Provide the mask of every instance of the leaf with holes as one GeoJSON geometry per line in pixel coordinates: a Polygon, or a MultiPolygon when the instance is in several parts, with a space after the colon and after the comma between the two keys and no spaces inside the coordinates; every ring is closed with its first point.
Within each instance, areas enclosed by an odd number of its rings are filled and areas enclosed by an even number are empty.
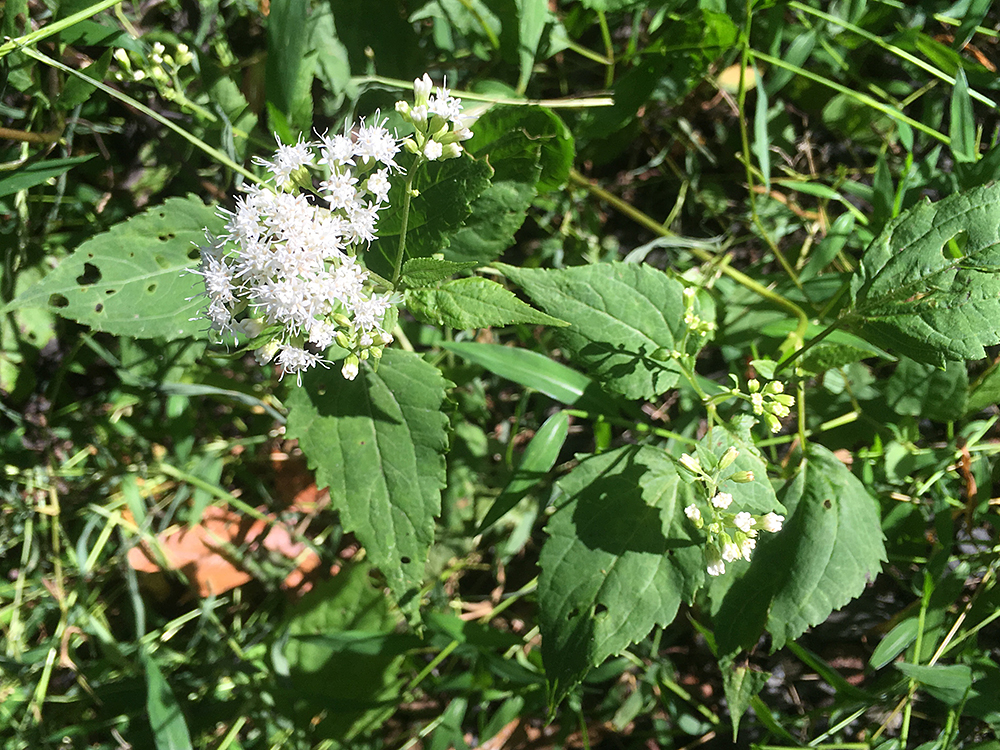
{"type": "Polygon", "coordinates": [[[140,338],[162,337],[168,340],[198,336],[208,328],[207,321],[198,316],[205,303],[205,297],[194,297],[205,288],[198,276],[187,272],[199,258],[196,245],[204,241],[206,227],[213,231],[221,231],[222,220],[195,196],[173,198],[86,241],[38,283],[20,294],[3,308],[2,312],[29,307],[42,307],[101,331],[140,338]]]}
{"type": "Polygon", "coordinates": [[[984,347],[1000,343],[1000,183],[955,194],[935,203],[922,202],[892,221],[866,250],[851,286],[852,308],[845,322],[855,326],[868,341],[926,363],[943,366],[947,360],[983,359],[986,355],[984,347]]]}
{"type": "Polygon", "coordinates": [[[673,620],[682,601],[689,602],[705,577],[703,554],[681,509],[690,501],[689,484],[680,478],[672,462],[661,449],[628,446],[587,459],[558,484],[564,495],[547,525],[548,536],[540,557],[539,600],[543,659],[553,702],[557,704],[588,670],[646,636],[655,625],[665,626],[673,620]]]}
{"type": "Polygon", "coordinates": [[[444,453],[448,445],[447,416],[440,411],[447,383],[436,368],[411,352],[386,349],[377,372],[366,366],[355,381],[346,381],[323,370],[312,370],[303,379],[303,388],[294,388],[287,402],[290,411],[286,428],[288,438],[295,438],[317,473],[317,484],[329,486],[332,504],[340,513],[344,530],[355,533],[374,563],[386,577],[389,587],[405,612],[415,614],[419,604],[418,589],[423,581],[425,564],[434,535],[435,517],[440,512],[440,491],[445,482],[444,453]]]}

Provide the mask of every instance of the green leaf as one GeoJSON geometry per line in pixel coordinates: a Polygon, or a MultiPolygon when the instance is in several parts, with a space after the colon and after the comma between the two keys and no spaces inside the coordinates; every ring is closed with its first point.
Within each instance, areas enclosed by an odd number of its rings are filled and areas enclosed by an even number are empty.
{"type": "Polygon", "coordinates": [[[904,662],[898,662],[893,665],[898,671],[922,684],[932,695],[948,705],[957,705],[965,699],[972,684],[972,672],[970,666],[961,664],[947,665],[921,665],[904,662]]]}
{"type": "Polygon", "coordinates": [[[442,347],[458,354],[465,359],[481,366],[502,377],[538,391],[562,403],[579,408],[595,415],[617,415],[621,411],[619,404],[589,377],[541,354],[529,350],[498,345],[467,342],[443,343],[442,347]]]}
{"type": "Polygon", "coordinates": [[[196,197],[169,199],[163,204],[121,223],[83,243],[39,283],[22,293],[4,307],[2,312],[25,307],[43,307],[102,331],[139,338],[163,337],[167,340],[200,335],[209,327],[199,314],[207,299],[196,296],[204,284],[189,271],[197,254],[196,244],[204,243],[205,229],[221,231],[222,220],[196,197]]]}
{"type": "Polygon", "coordinates": [[[974,385],[968,396],[966,407],[966,415],[974,414],[992,405],[1000,402],[1000,367],[994,365],[982,375],[974,385]]]}
{"type": "MultiPolygon", "coordinates": [[[[95,87],[79,77],[73,75],[67,80],[61,95],[57,101],[57,106],[63,110],[70,110],[88,99],[95,92],[95,87]]],[[[89,65],[79,71],[90,78],[100,81],[104,79],[109,65],[112,59],[112,49],[107,49],[100,57],[89,65]]]]}
{"type": "Polygon", "coordinates": [[[293,110],[293,99],[299,80],[299,73],[306,50],[307,36],[305,32],[309,5],[308,0],[271,0],[267,24],[266,89],[267,99],[288,118],[293,110]]]}
{"type": "Polygon", "coordinates": [[[524,452],[521,462],[510,481],[491,506],[479,527],[478,533],[482,533],[516,505],[553,467],[568,435],[569,416],[565,411],[560,410],[547,419],[532,438],[524,452]]]}
{"type": "Polygon", "coordinates": [[[720,653],[730,653],[741,648],[752,648],[765,626],[772,636],[775,651],[804,632],[807,628],[824,621],[831,612],[858,596],[886,558],[877,504],[857,478],[827,449],[812,443],[795,477],[778,493],[788,512],[781,532],[761,535],[747,573],[728,589],[715,620],[720,653]]]}
{"type": "MultiPolygon", "coordinates": [[[[572,323],[559,331],[556,339],[569,356],[605,382],[609,387],[631,399],[651,399],[667,391],[677,383],[681,373],[669,353],[677,350],[687,330],[684,320],[683,283],[650,266],[621,263],[603,263],[555,270],[526,269],[496,263],[500,271],[524,289],[532,299],[550,314],[572,323]]],[[[695,354],[700,344],[689,349],[688,354],[695,354]]]]}
{"type": "Polygon", "coordinates": [[[759,693],[770,677],[770,673],[754,670],[745,665],[737,666],[729,659],[721,660],[719,665],[722,673],[724,691],[728,705],[734,738],[738,737],[738,731],[741,718],[753,700],[759,693]]]}
{"type": "Polygon", "coordinates": [[[949,126],[950,148],[955,160],[959,162],[974,162],[977,156],[976,141],[976,124],[969,92],[967,78],[964,70],[959,69],[956,75],[950,106],[950,122],[949,126]]]}
{"type": "Polygon", "coordinates": [[[986,356],[984,347],[1000,342],[1000,187],[996,184],[952,195],[936,203],[921,202],[890,223],[865,252],[851,286],[853,308],[846,321],[858,326],[860,334],[876,345],[893,349],[914,359],[943,366],[947,360],[980,359],[986,356]]]}
{"type": "MultiPolygon", "coordinates": [[[[431,256],[446,249],[449,242],[449,235],[462,225],[471,212],[470,204],[489,186],[493,170],[485,160],[475,160],[465,154],[459,158],[428,163],[421,167],[415,177],[414,188],[419,194],[411,200],[406,239],[406,259],[431,256]]],[[[401,227],[404,181],[396,181],[389,195],[388,206],[380,215],[376,231],[378,239],[374,242],[366,258],[369,268],[384,277],[391,278],[393,265],[398,249],[401,227]]],[[[450,258],[446,259],[458,261],[470,260],[462,257],[450,258]]]]}
{"type": "Polygon", "coordinates": [[[311,466],[316,468],[318,485],[329,486],[332,503],[339,510],[344,530],[355,533],[375,564],[386,577],[390,589],[405,611],[415,613],[419,605],[417,593],[424,576],[424,567],[434,535],[434,518],[440,511],[440,492],[445,480],[444,452],[447,448],[447,418],[441,411],[447,383],[437,369],[410,352],[386,349],[377,372],[366,366],[355,381],[343,381],[338,375],[315,369],[303,378],[303,387],[294,389],[287,402],[290,411],[286,428],[289,437],[297,439],[311,466]]]}
{"type": "Polygon", "coordinates": [[[334,578],[321,583],[291,608],[285,625],[272,649],[275,671],[279,675],[278,705],[287,705],[300,721],[307,723],[319,716],[312,728],[323,738],[342,739],[358,729],[378,723],[394,710],[391,700],[398,692],[398,670],[403,660],[403,651],[420,646],[420,640],[414,636],[394,633],[398,623],[384,595],[370,582],[370,566],[363,563],[346,565],[334,578]]]}
{"type": "Polygon", "coordinates": [[[538,191],[554,189],[566,181],[573,157],[573,141],[565,125],[551,111],[538,107],[497,106],[491,109],[476,122],[474,137],[464,144],[467,152],[479,160],[486,160],[495,170],[490,184],[472,204],[472,214],[463,226],[451,236],[446,256],[454,260],[473,260],[484,262],[492,260],[513,244],[515,233],[523,223],[527,211],[538,191]]]}
{"type": "Polygon", "coordinates": [[[754,140],[752,149],[758,161],[763,178],[765,190],[770,193],[771,168],[770,163],[770,139],[768,133],[768,98],[762,77],[759,71],[755,70],[757,100],[755,105],[754,124],[754,140]]]}
{"type": "Polygon", "coordinates": [[[869,659],[869,666],[873,669],[878,670],[893,660],[916,640],[920,627],[919,617],[909,617],[892,628],[879,643],[869,659]]]}
{"type": "Polygon", "coordinates": [[[543,659],[553,704],[557,704],[588,670],[647,635],[654,626],[665,626],[673,620],[681,601],[689,602],[705,577],[702,549],[690,535],[683,511],[688,485],[662,450],[646,447],[628,446],[587,459],[558,484],[564,495],[546,527],[548,535],[541,552],[538,596],[543,659]]]}
{"type": "Polygon", "coordinates": [[[91,154],[83,156],[35,161],[19,167],[13,171],[0,173],[0,197],[13,194],[46,182],[65,173],[77,165],[90,160],[95,154],[91,154]]]}
{"type": "Polygon", "coordinates": [[[145,653],[142,657],[147,687],[146,708],[157,750],[191,750],[192,743],[184,715],[176,698],[153,657],[145,653]]]}
{"type": "Polygon", "coordinates": [[[470,270],[476,266],[475,262],[458,263],[437,258],[416,258],[406,261],[402,268],[401,281],[406,287],[415,288],[430,286],[438,282],[451,277],[460,272],[470,270]]]}
{"type": "Polygon", "coordinates": [[[557,326],[567,326],[565,322],[538,311],[520,300],[511,292],[496,282],[482,277],[467,277],[446,282],[437,288],[410,289],[406,291],[405,306],[422,322],[446,326],[457,329],[466,329],[508,325],[516,323],[557,326]]]}
{"type": "Polygon", "coordinates": [[[932,365],[919,363],[907,358],[902,358],[897,368],[886,384],[886,399],[896,414],[920,417],[942,422],[954,421],[962,417],[966,410],[968,387],[968,373],[964,362],[948,361],[944,370],[932,365]]]}

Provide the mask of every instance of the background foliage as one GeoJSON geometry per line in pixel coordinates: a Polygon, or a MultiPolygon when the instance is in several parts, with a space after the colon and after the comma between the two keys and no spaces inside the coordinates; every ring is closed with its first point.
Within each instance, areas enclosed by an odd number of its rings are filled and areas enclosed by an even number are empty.
{"type": "MultiPolygon", "coordinates": [[[[356,0],[129,4],[13,0],[3,4],[0,337],[3,479],[0,483],[0,739],[6,747],[677,747],[711,745],[997,747],[1000,727],[996,567],[1000,205],[996,67],[999,17],[990,3],[819,2],[442,0],[373,4],[356,0]],[[238,348],[214,345],[197,319],[196,244],[274,146],[391,107],[424,71],[454,88],[478,119],[465,156],[420,170],[409,216],[397,347],[351,384],[317,369],[298,387],[238,348]],[[702,535],[682,512],[709,488],[677,461],[686,452],[713,471],[731,446],[740,453],[711,489],[732,493],[736,509],[785,514],[784,528],[718,578],[706,575],[702,535]],[[797,407],[772,430],[752,408],[747,382],[783,380],[797,407]]],[[[402,209],[385,212],[367,262],[390,278],[402,209]]]]}

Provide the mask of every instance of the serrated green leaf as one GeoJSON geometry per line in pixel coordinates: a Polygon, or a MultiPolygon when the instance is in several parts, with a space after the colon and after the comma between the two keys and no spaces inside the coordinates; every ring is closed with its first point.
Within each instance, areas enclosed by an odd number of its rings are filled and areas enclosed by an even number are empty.
{"type": "Polygon", "coordinates": [[[286,428],[288,436],[297,439],[311,466],[316,468],[318,485],[330,487],[331,502],[340,513],[345,530],[355,533],[376,566],[385,574],[390,589],[405,612],[415,613],[420,603],[416,595],[424,576],[424,567],[434,535],[434,518],[440,511],[440,491],[445,481],[444,453],[447,448],[447,417],[440,411],[447,383],[437,369],[410,352],[386,349],[377,372],[366,366],[355,381],[343,381],[338,374],[314,369],[303,378],[303,387],[294,389],[287,402],[290,411],[286,428]]]}
{"type": "MultiPolygon", "coordinates": [[[[449,234],[462,226],[471,211],[470,205],[489,185],[493,170],[485,160],[475,160],[465,154],[460,158],[427,163],[420,168],[414,179],[414,188],[419,193],[411,199],[406,238],[406,255],[405,259],[430,256],[446,250],[449,242],[449,234]]],[[[398,249],[401,227],[404,181],[395,181],[388,198],[388,207],[380,213],[376,231],[378,236],[366,257],[368,268],[390,279],[398,249]]],[[[466,258],[449,258],[446,252],[446,259],[458,261],[470,260],[466,258]]]]}
{"type": "Polygon", "coordinates": [[[565,496],[545,527],[548,534],[540,556],[539,619],[542,636],[542,652],[552,703],[558,703],[589,669],[644,637],[656,625],[665,626],[673,620],[681,601],[689,601],[705,577],[702,549],[690,535],[683,511],[687,486],[663,451],[647,447],[628,446],[587,459],[558,484],[565,496]]]}
{"type": "Polygon", "coordinates": [[[481,277],[468,277],[447,282],[438,287],[405,290],[405,305],[419,320],[437,325],[443,325],[457,329],[466,329],[508,325],[516,323],[556,326],[567,326],[565,322],[536,310],[520,300],[511,292],[492,280],[481,277]]]}
{"type": "MultiPolygon", "coordinates": [[[[550,314],[572,323],[559,331],[556,339],[569,356],[606,383],[608,387],[632,399],[651,399],[667,391],[677,383],[681,371],[667,353],[677,350],[687,330],[684,320],[683,283],[650,266],[621,263],[603,263],[594,265],[554,270],[525,269],[496,263],[500,271],[524,289],[532,299],[550,314]]],[[[686,352],[693,355],[705,340],[692,336],[698,343],[686,352]]],[[[696,300],[696,312],[704,312],[696,300]]]]}
{"type": "Polygon", "coordinates": [[[847,319],[867,340],[920,361],[943,366],[947,360],[981,359],[986,355],[984,347],[1000,341],[1000,183],[952,195],[936,203],[920,203],[893,220],[867,249],[851,285],[852,309],[847,319]]]}
{"type": "Polygon", "coordinates": [[[968,373],[964,362],[947,362],[945,369],[916,362],[908,358],[902,358],[886,385],[886,398],[890,406],[897,414],[920,417],[941,422],[957,420],[965,413],[968,389],[968,373]]]}
{"type": "Polygon", "coordinates": [[[741,718],[753,700],[759,693],[770,677],[770,673],[754,670],[745,665],[737,666],[729,659],[720,662],[720,669],[722,673],[724,691],[729,710],[734,738],[738,737],[738,731],[741,718]]]}
{"type": "Polygon", "coordinates": [[[196,245],[205,242],[205,229],[221,231],[222,220],[196,197],[175,198],[117,225],[82,244],[39,283],[18,296],[3,308],[3,312],[24,307],[42,307],[102,331],[139,338],[162,337],[167,340],[202,335],[209,325],[199,314],[207,299],[196,295],[205,288],[198,276],[188,273],[197,257],[196,245]]]}
{"type": "Polygon", "coordinates": [[[472,205],[472,214],[463,226],[452,235],[446,252],[448,259],[487,262],[497,257],[513,243],[515,233],[523,223],[527,210],[538,191],[550,189],[564,182],[573,158],[572,138],[560,120],[548,110],[538,107],[501,106],[492,108],[477,121],[473,138],[464,144],[467,152],[479,160],[486,160],[495,170],[489,185],[472,205]]]}
{"type": "Polygon", "coordinates": [[[0,173],[0,197],[13,194],[30,188],[43,183],[68,171],[75,166],[83,163],[93,158],[95,154],[59,159],[40,160],[28,163],[10,172],[0,173]]]}
{"type": "Polygon", "coordinates": [[[804,632],[807,628],[824,621],[832,611],[858,596],[886,559],[877,504],[857,478],[829,450],[812,443],[796,476],[778,494],[788,511],[781,533],[760,535],[748,572],[727,590],[716,618],[716,635],[721,653],[754,646],[765,626],[771,634],[775,651],[804,632]]]}
{"type": "Polygon", "coordinates": [[[500,376],[543,393],[560,402],[596,414],[617,415],[620,411],[620,406],[589,377],[541,354],[528,350],[498,345],[467,342],[443,343],[442,347],[458,354],[468,361],[478,364],[500,376]]]}
{"type": "Polygon", "coordinates": [[[552,469],[568,435],[569,417],[566,411],[560,410],[547,419],[531,439],[513,476],[499,496],[495,500],[481,523],[477,533],[481,533],[492,525],[511,509],[552,469]]]}
{"type": "Polygon", "coordinates": [[[453,276],[457,273],[470,270],[476,266],[476,262],[457,262],[449,261],[438,258],[416,258],[406,261],[402,268],[401,282],[404,286],[412,288],[426,287],[453,276]]]}

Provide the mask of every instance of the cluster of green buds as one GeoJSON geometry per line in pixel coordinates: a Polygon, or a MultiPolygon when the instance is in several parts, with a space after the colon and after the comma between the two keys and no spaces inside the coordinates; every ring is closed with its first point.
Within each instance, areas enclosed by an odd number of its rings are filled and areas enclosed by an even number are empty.
{"type": "Polygon", "coordinates": [[[432,94],[433,84],[429,76],[425,73],[422,78],[414,80],[414,102],[412,106],[406,101],[397,101],[395,108],[402,118],[414,127],[414,134],[402,141],[402,146],[411,153],[421,155],[429,161],[457,158],[462,152],[461,142],[472,138],[472,132],[467,126],[460,99],[451,96],[447,88],[439,87],[436,94],[432,94]]]}
{"type": "Polygon", "coordinates": [[[794,397],[783,392],[783,384],[778,381],[771,381],[762,387],[756,379],[748,380],[749,398],[754,414],[762,417],[772,432],[778,432],[781,428],[781,420],[789,415],[791,406],[795,403],[794,397]]]}
{"type": "Polygon", "coordinates": [[[683,291],[683,298],[685,307],[684,322],[689,331],[700,337],[704,337],[714,332],[716,328],[715,322],[702,319],[698,314],[697,309],[697,289],[693,287],[685,287],[683,291]]]}
{"type": "MultiPolygon", "coordinates": [[[[706,569],[710,576],[721,576],[725,571],[725,563],[743,559],[749,561],[760,530],[774,533],[781,530],[784,517],[772,512],[761,515],[755,515],[745,511],[735,512],[729,511],[734,499],[730,493],[718,491],[719,482],[738,457],[738,448],[730,447],[719,460],[716,466],[706,470],[697,457],[686,454],[681,455],[679,463],[705,485],[709,499],[705,513],[694,502],[684,509],[685,515],[697,529],[706,531],[707,537],[705,552],[706,569]]],[[[754,481],[753,471],[735,471],[725,478],[737,483],[745,483],[754,481]]]]}

